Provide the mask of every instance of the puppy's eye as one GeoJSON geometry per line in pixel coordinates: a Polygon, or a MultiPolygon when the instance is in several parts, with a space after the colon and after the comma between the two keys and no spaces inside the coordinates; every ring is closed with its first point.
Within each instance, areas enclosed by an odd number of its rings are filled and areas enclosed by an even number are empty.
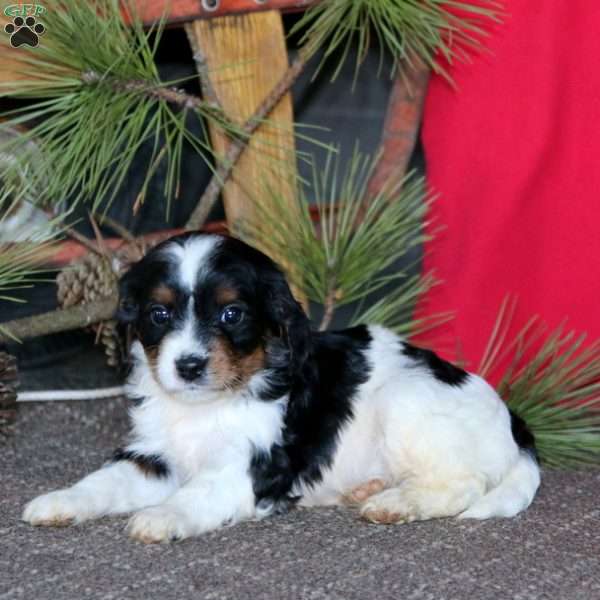
{"type": "Polygon", "coordinates": [[[164,306],[160,305],[156,305],[151,308],[150,315],[150,319],[153,324],[157,326],[162,326],[169,322],[171,317],[171,313],[169,309],[164,306]]]}
{"type": "Polygon", "coordinates": [[[225,307],[221,314],[220,319],[221,323],[229,325],[235,325],[241,322],[243,318],[244,314],[243,310],[239,307],[234,305],[229,306],[225,307]]]}

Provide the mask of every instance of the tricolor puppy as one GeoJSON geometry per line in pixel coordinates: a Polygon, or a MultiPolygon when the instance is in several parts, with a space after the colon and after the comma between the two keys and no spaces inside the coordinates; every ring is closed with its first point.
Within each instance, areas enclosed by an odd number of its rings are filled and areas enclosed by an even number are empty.
{"type": "Polygon", "coordinates": [[[34,525],[61,525],[111,514],[133,513],[128,525],[130,536],[147,543],[179,540],[243,520],[261,518],[297,504],[305,506],[355,504],[366,519],[378,523],[396,523],[450,516],[468,518],[511,517],[531,504],[541,479],[530,434],[485,381],[444,361],[431,352],[411,346],[389,330],[376,326],[361,326],[337,332],[314,332],[277,266],[262,253],[237,240],[215,235],[190,234],[169,239],[149,253],[122,278],[119,319],[132,325],[136,337],[130,395],[143,400],[131,410],[132,430],[128,444],[116,453],[112,461],[69,488],[42,495],[27,504],[22,519],[34,525]]]}

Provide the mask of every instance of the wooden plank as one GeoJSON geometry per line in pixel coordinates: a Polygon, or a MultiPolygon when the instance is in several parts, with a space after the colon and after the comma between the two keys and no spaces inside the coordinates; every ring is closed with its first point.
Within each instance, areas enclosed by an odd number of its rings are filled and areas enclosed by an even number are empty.
{"type": "Polygon", "coordinates": [[[27,78],[27,76],[23,75],[23,71],[29,68],[23,61],[19,59],[27,49],[12,47],[9,42],[10,36],[4,32],[4,28],[12,19],[4,14],[0,9],[0,54],[2,58],[0,61],[0,82],[10,82],[27,78]]]}
{"type": "Polygon", "coordinates": [[[431,69],[420,63],[416,68],[408,69],[402,74],[398,74],[395,79],[388,102],[387,110],[381,137],[379,159],[368,185],[368,195],[372,197],[378,194],[386,185],[399,182],[406,174],[410,159],[415,148],[422,119],[422,116],[431,69]]]}
{"type": "MultiPolygon", "coordinates": [[[[231,119],[241,124],[251,115],[286,71],[288,62],[281,16],[276,10],[239,16],[219,17],[208,21],[196,20],[187,28],[193,45],[201,51],[205,58],[213,88],[222,107],[231,119]]],[[[232,230],[245,220],[253,218],[252,199],[264,200],[265,181],[275,193],[289,199],[291,210],[295,206],[290,177],[295,173],[292,100],[290,94],[286,94],[269,116],[269,123],[258,129],[235,168],[232,177],[224,186],[223,197],[227,219],[232,230]]],[[[210,132],[214,150],[220,155],[224,155],[229,142],[219,129],[211,128],[210,132]]]]}
{"type": "MultiPolygon", "coordinates": [[[[248,119],[285,73],[288,67],[287,51],[281,16],[276,10],[237,16],[228,16],[207,20],[196,20],[185,27],[195,54],[200,51],[208,69],[212,93],[230,118],[241,124],[248,119]]],[[[248,221],[257,226],[254,201],[269,202],[265,194],[266,187],[289,204],[289,210],[299,210],[296,200],[293,180],[296,174],[292,100],[288,92],[269,115],[269,120],[256,131],[225,185],[222,194],[229,229],[234,233],[237,227],[248,221]]],[[[220,155],[224,155],[229,141],[218,128],[210,128],[213,149],[220,155]]],[[[271,257],[289,271],[295,268],[277,256],[271,257]]],[[[295,297],[306,306],[306,299],[294,288],[295,297]]],[[[269,236],[270,232],[263,226],[264,235],[269,236]]]]}
{"type": "Polygon", "coordinates": [[[210,18],[261,11],[278,10],[286,12],[304,10],[316,0],[170,0],[137,0],[136,4],[140,15],[144,23],[151,23],[159,19],[166,12],[168,22],[172,23],[188,21],[204,18],[210,18]]]}

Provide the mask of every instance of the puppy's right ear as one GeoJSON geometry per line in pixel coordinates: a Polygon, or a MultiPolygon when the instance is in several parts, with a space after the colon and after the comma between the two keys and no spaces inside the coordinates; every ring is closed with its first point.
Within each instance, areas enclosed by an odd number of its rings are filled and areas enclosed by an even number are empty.
{"type": "Polygon", "coordinates": [[[119,301],[117,311],[115,315],[116,320],[123,324],[130,324],[137,320],[139,313],[139,287],[136,283],[136,265],[133,265],[129,271],[120,278],[119,285],[119,301]]]}

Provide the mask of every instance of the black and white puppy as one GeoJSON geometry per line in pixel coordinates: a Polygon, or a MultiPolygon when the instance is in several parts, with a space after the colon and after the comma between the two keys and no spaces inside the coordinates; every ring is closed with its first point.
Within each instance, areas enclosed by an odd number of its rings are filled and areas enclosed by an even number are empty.
{"type": "Polygon", "coordinates": [[[135,364],[129,384],[130,396],[144,399],[131,410],[132,430],[128,445],[116,452],[112,461],[69,488],[42,495],[27,504],[22,519],[34,525],[61,525],[111,514],[133,513],[128,525],[129,535],[146,543],[181,539],[244,520],[263,517],[298,503],[303,506],[356,504],[365,518],[380,524],[453,516],[467,518],[512,517],[530,505],[541,480],[530,433],[485,381],[438,358],[434,353],[411,346],[390,331],[378,326],[361,326],[337,332],[314,332],[277,266],[262,253],[237,240],[217,235],[188,234],[170,239],[153,249],[122,279],[119,319],[132,325],[137,339],[133,347],[135,364]]]}

